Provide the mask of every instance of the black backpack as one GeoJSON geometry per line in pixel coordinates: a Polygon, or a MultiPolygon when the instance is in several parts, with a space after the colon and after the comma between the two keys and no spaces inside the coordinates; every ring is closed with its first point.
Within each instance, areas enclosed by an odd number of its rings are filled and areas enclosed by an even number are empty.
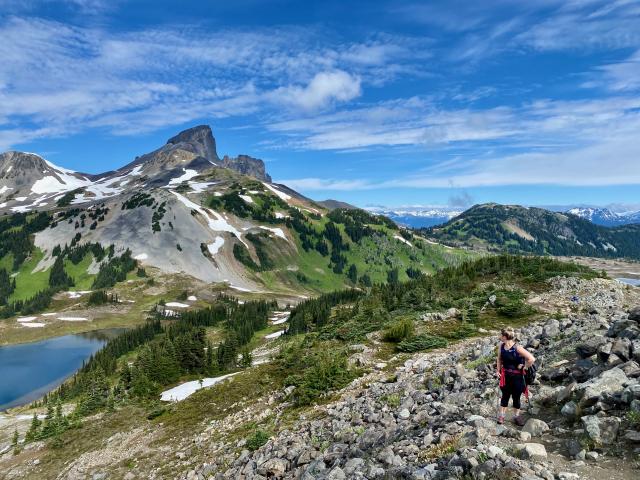
{"type": "Polygon", "coordinates": [[[525,382],[527,386],[532,385],[535,381],[538,368],[535,364],[532,364],[529,368],[525,370],[524,376],[525,382]]]}

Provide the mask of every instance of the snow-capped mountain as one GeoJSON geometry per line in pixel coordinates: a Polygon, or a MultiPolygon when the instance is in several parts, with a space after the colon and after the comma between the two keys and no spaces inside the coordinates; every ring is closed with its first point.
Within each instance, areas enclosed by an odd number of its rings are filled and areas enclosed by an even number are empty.
{"type": "Polygon", "coordinates": [[[640,223],[640,212],[624,212],[620,213],[614,212],[607,208],[587,207],[576,207],[570,209],[566,212],[588,220],[595,224],[609,227],[636,223],[640,223]]]}
{"type": "Polygon", "coordinates": [[[0,154],[0,209],[14,213],[53,208],[66,193],[75,192],[71,204],[83,204],[112,198],[144,188],[176,186],[211,168],[227,168],[269,183],[272,179],[266,174],[263,161],[244,155],[233,158],[226,156],[221,160],[217,154],[215,140],[209,126],[201,125],[184,131],[168,140],[162,147],[150,153],[138,157],[132,162],[114,171],[93,175],[76,172],[56,165],[36,154],[12,151],[0,154]]]}
{"type": "Polygon", "coordinates": [[[439,225],[447,222],[452,218],[461,214],[464,210],[442,206],[427,207],[423,206],[407,206],[394,208],[388,207],[370,207],[366,209],[374,213],[384,215],[401,225],[416,228],[421,228],[439,225]]]}

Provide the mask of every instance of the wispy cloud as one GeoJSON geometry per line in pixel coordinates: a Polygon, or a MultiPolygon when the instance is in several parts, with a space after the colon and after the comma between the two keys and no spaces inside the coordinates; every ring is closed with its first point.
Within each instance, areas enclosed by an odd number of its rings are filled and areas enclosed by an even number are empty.
{"type": "Polygon", "coordinates": [[[295,108],[308,113],[357,98],[362,93],[365,82],[386,82],[413,60],[410,47],[413,39],[385,36],[363,42],[326,41],[318,44],[315,30],[294,28],[244,31],[220,31],[213,33],[197,29],[164,28],[130,32],[112,32],[98,28],[81,28],[46,19],[7,17],[0,25],[0,57],[4,59],[0,67],[0,119],[14,127],[4,131],[2,149],[26,139],[22,134],[11,140],[11,131],[30,129],[42,132],[45,126],[57,124],[56,131],[72,134],[87,128],[101,127],[119,134],[136,133],[206,117],[213,118],[243,115],[258,111],[269,115],[295,108]]]}

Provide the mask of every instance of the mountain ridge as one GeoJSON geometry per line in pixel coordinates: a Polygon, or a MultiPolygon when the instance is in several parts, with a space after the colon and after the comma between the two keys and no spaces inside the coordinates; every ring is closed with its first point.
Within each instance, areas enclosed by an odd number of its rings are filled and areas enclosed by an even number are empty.
{"type": "Polygon", "coordinates": [[[502,205],[495,203],[475,205],[443,225],[421,230],[424,234],[435,240],[451,245],[494,251],[517,253],[530,253],[542,255],[571,255],[613,258],[640,258],[640,225],[631,224],[614,227],[606,227],[595,224],[584,218],[571,214],[551,211],[535,207],[525,207],[517,205],[502,205]]]}
{"type": "Polygon", "coordinates": [[[215,140],[210,126],[200,125],[183,131],[172,137],[160,148],[137,157],[131,162],[114,170],[93,175],[78,172],[58,166],[36,154],[12,151],[0,154],[0,211],[27,212],[37,209],[53,209],[61,196],[75,190],[84,190],[83,194],[73,199],[75,204],[88,203],[125,194],[142,187],[159,187],[190,179],[212,168],[226,168],[245,175],[250,175],[262,181],[271,182],[271,177],[267,174],[262,160],[245,155],[233,158],[227,157],[222,162],[217,153],[215,140]]]}

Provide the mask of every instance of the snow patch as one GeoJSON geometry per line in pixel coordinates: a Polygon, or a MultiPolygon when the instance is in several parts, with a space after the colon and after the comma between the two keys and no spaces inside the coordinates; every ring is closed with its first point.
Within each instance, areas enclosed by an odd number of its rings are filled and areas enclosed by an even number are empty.
{"type": "Polygon", "coordinates": [[[36,181],[31,187],[31,191],[37,194],[50,193],[57,193],[63,191],[68,191],[83,187],[89,186],[92,182],[85,178],[82,179],[75,176],[75,172],[55,165],[48,161],[43,159],[48,166],[56,173],[57,177],[52,175],[48,175],[36,181]]]}
{"type": "Polygon", "coordinates": [[[200,381],[189,381],[161,393],[161,401],[174,402],[184,400],[200,389],[209,387],[221,382],[235,375],[240,372],[233,373],[213,378],[205,378],[200,381]]]}
{"type": "Polygon", "coordinates": [[[189,305],[178,302],[169,302],[165,304],[166,306],[176,308],[188,308],[189,306],[189,305]]]}
{"type": "Polygon", "coordinates": [[[144,260],[148,259],[148,254],[146,253],[140,253],[133,258],[136,260],[144,260]]]}
{"type": "Polygon", "coordinates": [[[253,198],[247,195],[237,195],[247,203],[252,204],[254,203],[253,198]]]}
{"type": "Polygon", "coordinates": [[[177,185],[185,181],[187,181],[194,177],[198,175],[197,171],[192,169],[188,169],[182,168],[185,173],[181,176],[170,180],[168,186],[175,185],[177,185]]]}
{"type": "Polygon", "coordinates": [[[221,247],[224,245],[224,238],[219,236],[217,237],[216,237],[213,243],[207,245],[209,251],[212,255],[216,255],[221,247]]]}
{"type": "Polygon", "coordinates": [[[271,232],[275,234],[276,236],[288,241],[288,239],[285,234],[283,230],[280,228],[272,228],[264,226],[260,226],[259,228],[270,231],[271,232]]]}
{"type": "MultiPolygon", "coordinates": [[[[191,181],[190,180],[189,185],[195,193],[200,193],[204,191],[210,187],[210,186],[214,185],[219,182],[197,182],[191,181]]],[[[220,192],[216,192],[215,191],[214,196],[215,194],[220,192]]]]}
{"type": "Polygon", "coordinates": [[[90,293],[92,292],[90,291],[70,291],[65,293],[69,294],[68,295],[68,297],[72,299],[79,298],[83,295],[90,293]]]}
{"type": "Polygon", "coordinates": [[[253,290],[242,287],[236,286],[232,284],[229,284],[229,287],[236,290],[243,292],[253,292],[253,290]]]}
{"type": "Polygon", "coordinates": [[[28,323],[22,323],[20,324],[24,327],[33,328],[41,328],[45,327],[46,323],[30,322],[28,323]]]}
{"type": "Polygon", "coordinates": [[[176,196],[186,207],[195,210],[206,218],[210,229],[216,232],[222,232],[224,231],[232,233],[246,245],[246,244],[241,238],[241,232],[240,232],[226,221],[222,216],[213,210],[204,208],[185,197],[174,190],[169,191],[176,196]]]}
{"type": "Polygon", "coordinates": [[[37,316],[29,316],[27,317],[20,317],[16,319],[18,323],[31,322],[36,319],[37,319],[37,316]]]}
{"type": "Polygon", "coordinates": [[[275,332],[267,335],[266,334],[264,338],[267,339],[274,339],[279,337],[285,333],[285,330],[280,330],[282,331],[275,332]]]}
{"type": "Polygon", "coordinates": [[[9,190],[13,189],[12,188],[7,186],[4,186],[0,187],[0,194],[3,194],[9,190]]]}
{"type": "Polygon", "coordinates": [[[394,235],[394,238],[412,247],[414,246],[407,240],[401,236],[399,235],[394,235]]]}
{"type": "Polygon", "coordinates": [[[57,320],[74,322],[81,321],[88,321],[88,318],[84,317],[70,317],[64,316],[62,317],[57,317],[57,320]]]}
{"type": "Polygon", "coordinates": [[[287,201],[291,199],[291,196],[285,193],[280,191],[275,187],[272,185],[263,182],[263,185],[268,189],[278,196],[281,200],[287,201]]]}
{"type": "Polygon", "coordinates": [[[190,301],[197,301],[197,297],[192,295],[188,297],[187,300],[190,301]]]}

